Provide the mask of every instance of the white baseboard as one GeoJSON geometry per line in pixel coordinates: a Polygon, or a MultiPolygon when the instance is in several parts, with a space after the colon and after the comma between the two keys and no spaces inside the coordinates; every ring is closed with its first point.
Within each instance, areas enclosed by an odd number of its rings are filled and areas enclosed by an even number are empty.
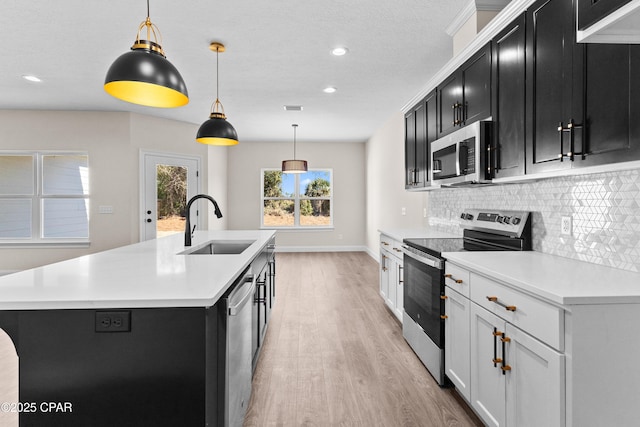
{"type": "Polygon", "coordinates": [[[285,246],[277,245],[276,252],[369,252],[365,246],[285,246]]]}
{"type": "Polygon", "coordinates": [[[6,275],[14,273],[16,273],[20,270],[0,270],[0,276],[6,275]]]}

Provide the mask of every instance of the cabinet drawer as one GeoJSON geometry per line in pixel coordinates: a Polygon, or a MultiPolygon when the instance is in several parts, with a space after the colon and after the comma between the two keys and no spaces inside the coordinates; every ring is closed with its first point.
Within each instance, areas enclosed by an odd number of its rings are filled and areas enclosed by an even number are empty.
{"type": "Polygon", "coordinates": [[[469,271],[455,265],[449,263],[445,263],[445,285],[447,286],[468,298],[470,298],[470,275],[469,271]]]}
{"type": "Polygon", "coordinates": [[[476,274],[470,274],[473,285],[471,292],[471,300],[509,322],[532,335],[539,340],[561,351],[564,351],[564,321],[563,310],[535,298],[476,274]]]}
{"type": "Polygon", "coordinates": [[[389,252],[389,254],[395,257],[398,261],[402,262],[403,258],[403,254],[401,248],[402,242],[391,238],[385,235],[380,235],[380,248],[389,252]]]}

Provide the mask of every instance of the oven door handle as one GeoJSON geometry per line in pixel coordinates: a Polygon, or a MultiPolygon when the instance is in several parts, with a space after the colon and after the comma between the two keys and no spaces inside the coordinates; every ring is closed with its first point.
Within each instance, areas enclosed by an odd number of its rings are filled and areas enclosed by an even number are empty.
{"type": "Polygon", "coordinates": [[[405,255],[431,267],[441,270],[443,269],[442,260],[437,259],[433,259],[418,255],[410,251],[406,245],[401,245],[401,249],[404,254],[405,255]]]}

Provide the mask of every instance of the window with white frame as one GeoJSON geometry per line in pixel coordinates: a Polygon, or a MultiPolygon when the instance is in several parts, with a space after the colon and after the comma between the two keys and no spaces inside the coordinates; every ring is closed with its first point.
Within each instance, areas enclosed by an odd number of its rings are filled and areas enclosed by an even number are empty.
{"type": "Polygon", "coordinates": [[[81,152],[0,152],[0,245],[13,244],[60,244],[89,242],[89,191],[88,154],[81,152]]]}
{"type": "Polygon", "coordinates": [[[321,228],[333,228],[333,186],[331,169],[313,169],[301,174],[282,173],[280,169],[261,169],[261,192],[262,196],[261,223],[262,228],[296,228],[300,229],[321,228]]]}

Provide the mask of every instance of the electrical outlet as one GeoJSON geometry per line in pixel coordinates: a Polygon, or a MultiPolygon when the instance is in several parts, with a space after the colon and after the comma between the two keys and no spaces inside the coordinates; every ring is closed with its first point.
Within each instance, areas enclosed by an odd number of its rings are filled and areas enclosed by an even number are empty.
{"type": "Polygon", "coordinates": [[[401,215],[405,216],[406,214],[406,209],[407,208],[403,207],[401,209],[401,215]]]}
{"type": "Polygon", "coordinates": [[[561,234],[564,235],[571,235],[572,233],[572,217],[570,216],[563,216],[561,219],[561,234]]]}
{"type": "Polygon", "coordinates": [[[423,208],[423,217],[426,218],[427,216],[427,208],[423,208]]]}
{"type": "Polygon", "coordinates": [[[131,311],[96,311],[95,316],[95,332],[131,332],[131,311]]]}

